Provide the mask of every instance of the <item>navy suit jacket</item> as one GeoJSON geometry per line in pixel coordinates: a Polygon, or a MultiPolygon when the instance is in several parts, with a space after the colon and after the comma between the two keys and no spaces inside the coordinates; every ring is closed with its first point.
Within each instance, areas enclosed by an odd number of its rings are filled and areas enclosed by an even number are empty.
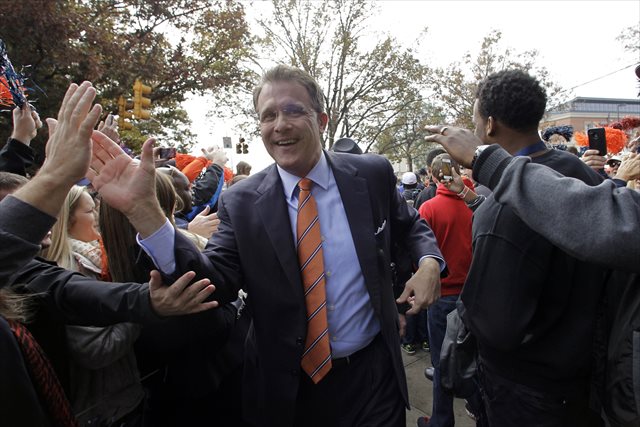
{"type": "MultiPolygon", "coordinates": [[[[201,277],[209,277],[216,287],[215,298],[222,302],[233,300],[241,287],[248,293],[248,310],[253,320],[246,343],[243,391],[245,419],[254,425],[269,426],[292,426],[300,375],[305,375],[300,366],[306,332],[306,312],[303,290],[287,207],[280,177],[275,164],[236,184],[221,195],[218,214],[222,224],[201,254],[183,235],[176,233],[176,252],[177,272],[193,270],[201,277]]],[[[402,241],[407,248],[415,266],[423,255],[442,257],[432,232],[414,209],[409,208],[396,189],[396,179],[389,161],[378,155],[357,155],[325,152],[341,195],[364,279],[375,314],[381,325],[381,333],[389,351],[402,395],[408,405],[408,394],[400,350],[397,311],[393,293],[390,270],[390,249],[392,241],[402,241]]]]}

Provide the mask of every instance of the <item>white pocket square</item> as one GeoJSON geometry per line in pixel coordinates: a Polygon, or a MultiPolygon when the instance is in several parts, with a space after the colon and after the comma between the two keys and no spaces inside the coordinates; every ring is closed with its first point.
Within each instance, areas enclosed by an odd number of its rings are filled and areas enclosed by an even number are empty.
{"type": "Polygon", "coordinates": [[[378,227],[376,233],[375,231],[374,235],[377,235],[383,231],[386,225],[386,218],[381,225],[381,226],[378,227]]]}

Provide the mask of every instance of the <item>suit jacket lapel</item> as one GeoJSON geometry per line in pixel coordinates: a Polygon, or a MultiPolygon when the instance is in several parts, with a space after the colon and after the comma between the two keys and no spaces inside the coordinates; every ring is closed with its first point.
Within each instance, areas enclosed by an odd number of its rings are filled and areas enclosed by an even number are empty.
{"type": "Polygon", "coordinates": [[[341,160],[338,155],[334,156],[328,154],[328,158],[340,193],[353,238],[354,244],[366,285],[370,295],[374,310],[378,313],[380,312],[380,296],[378,263],[376,251],[378,247],[375,240],[373,211],[366,179],[358,175],[358,170],[352,165],[341,160]]]}
{"type": "MultiPolygon", "coordinates": [[[[276,166],[272,165],[261,185],[256,189],[259,194],[255,206],[270,240],[271,244],[289,281],[292,285],[293,292],[298,293],[302,299],[303,289],[298,264],[297,255],[295,250],[287,206],[283,193],[281,181],[276,166]]],[[[256,242],[257,245],[262,245],[262,242],[256,242]]]]}

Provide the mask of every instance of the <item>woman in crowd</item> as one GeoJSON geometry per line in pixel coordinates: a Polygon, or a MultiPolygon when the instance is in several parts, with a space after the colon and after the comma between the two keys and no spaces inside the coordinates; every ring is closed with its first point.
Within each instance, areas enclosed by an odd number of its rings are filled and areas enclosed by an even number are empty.
{"type": "MultiPolygon", "coordinates": [[[[144,394],[140,381],[133,346],[139,334],[140,326],[130,323],[122,323],[107,327],[66,326],[67,344],[69,352],[70,398],[72,406],[81,426],[141,426],[142,405],[144,394]]],[[[73,186],[63,205],[57,222],[52,231],[52,246],[44,253],[48,259],[69,270],[76,271],[93,278],[100,278],[102,274],[102,251],[100,247],[94,208],[95,204],[89,193],[83,187],[73,186]]]]}

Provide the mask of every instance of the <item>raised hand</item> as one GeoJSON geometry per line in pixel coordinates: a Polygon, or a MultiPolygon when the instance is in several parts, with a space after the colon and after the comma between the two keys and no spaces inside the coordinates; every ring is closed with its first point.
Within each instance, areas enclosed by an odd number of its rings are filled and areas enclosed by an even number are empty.
{"type": "Polygon", "coordinates": [[[152,151],[155,140],[151,138],[146,141],[142,148],[141,161],[134,160],[125,153],[117,143],[99,131],[94,131],[92,136],[93,144],[93,155],[90,169],[87,176],[104,201],[127,216],[131,223],[143,237],[147,237],[163,225],[166,219],[160,208],[155,191],[155,170],[152,151]]]}
{"type": "Polygon", "coordinates": [[[63,102],[58,114],[58,120],[47,119],[50,130],[50,136],[46,146],[46,159],[43,165],[42,169],[60,174],[61,178],[74,183],[85,177],[90,162],[92,149],[91,144],[91,133],[101,113],[101,106],[97,104],[92,107],[96,92],[89,82],[84,82],[79,86],[71,84],[65,95],[63,102]]]}
{"type": "Polygon", "coordinates": [[[21,142],[26,145],[29,145],[31,140],[36,136],[38,129],[42,128],[42,123],[38,114],[27,102],[20,108],[15,108],[13,111],[13,130],[11,136],[11,138],[21,142]]]}
{"type": "Polygon", "coordinates": [[[207,149],[203,148],[201,149],[203,156],[209,160],[213,163],[223,166],[228,160],[225,151],[219,147],[208,147],[207,149]]]}
{"type": "MultiPolygon", "coordinates": [[[[92,152],[91,135],[101,113],[101,105],[92,105],[96,93],[90,82],[84,82],[79,86],[75,84],[71,84],[65,95],[57,119],[47,119],[50,133],[46,148],[46,159],[41,169],[34,179],[13,195],[26,202],[53,216],[57,216],[70,187],[85,176],[89,167],[92,152]]],[[[31,111],[25,111],[20,114],[28,114],[26,120],[32,120],[31,111]]]]}
{"type": "Polygon", "coordinates": [[[615,178],[621,179],[625,181],[629,181],[635,179],[640,179],[640,153],[631,153],[623,160],[620,166],[617,171],[615,178]]]}
{"type": "Polygon", "coordinates": [[[220,221],[218,218],[217,213],[213,213],[209,214],[210,208],[209,206],[206,206],[203,211],[198,214],[188,225],[188,231],[199,235],[204,237],[208,239],[217,231],[220,221]]]}
{"type": "Polygon", "coordinates": [[[452,180],[445,180],[441,171],[439,174],[438,179],[439,182],[452,192],[459,193],[464,190],[465,184],[462,179],[461,175],[459,175],[454,167],[451,167],[451,172],[452,180]]]}
{"type": "Polygon", "coordinates": [[[598,171],[603,169],[607,159],[599,154],[599,150],[589,149],[584,152],[581,158],[582,161],[594,170],[598,171]]]}
{"type": "Polygon", "coordinates": [[[97,130],[101,132],[115,142],[119,144],[120,142],[120,137],[118,131],[118,127],[117,123],[114,119],[112,114],[109,114],[106,119],[98,124],[97,130]]]}
{"type": "Polygon", "coordinates": [[[453,159],[463,166],[470,167],[476,148],[483,143],[474,133],[468,130],[460,128],[444,126],[435,126],[429,125],[424,128],[432,134],[425,137],[425,141],[440,143],[453,159]]]}

